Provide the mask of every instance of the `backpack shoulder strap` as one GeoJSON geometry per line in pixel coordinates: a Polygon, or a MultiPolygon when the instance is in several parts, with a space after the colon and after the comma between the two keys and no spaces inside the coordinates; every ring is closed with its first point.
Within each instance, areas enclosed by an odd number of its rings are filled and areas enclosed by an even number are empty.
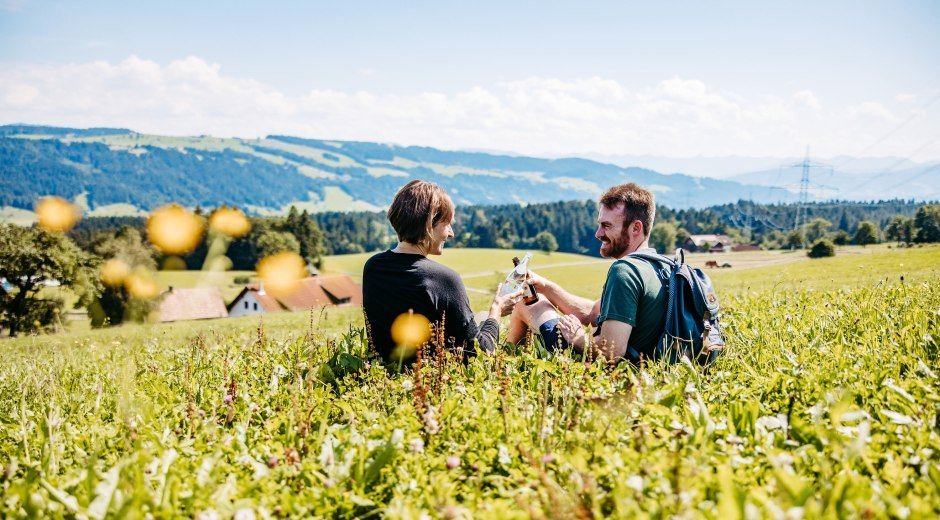
{"type": "Polygon", "coordinates": [[[656,253],[643,253],[635,252],[627,255],[634,258],[639,258],[648,261],[657,261],[667,265],[674,268],[677,264],[675,261],[663,255],[656,253]]]}
{"type": "Polygon", "coordinates": [[[663,255],[651,253],[635,253],[637,252],[627,255],[633,258],[641,259],[647,262],[653,269],[664,283],[668,282],[673,272],[679,264],[663,255]],[[667,267],[661,267],[654,262],[658,262],[667,267]]]}

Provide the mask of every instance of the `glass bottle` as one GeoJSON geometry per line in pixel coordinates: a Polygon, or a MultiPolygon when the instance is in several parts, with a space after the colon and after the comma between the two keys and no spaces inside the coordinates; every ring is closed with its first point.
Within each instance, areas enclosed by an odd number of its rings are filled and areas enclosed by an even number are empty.
{"type": "Polygon", "coordinates": [[[529,275],[527,267],[528,262],[531,257],[531,254],[527,253],[521,262],[518,257],[513,257],[512,261],[517,272],[522,271],[525,273],[525,281],[523,285],[523,302],[527,305],[531,305],[539,301],[539,296],[534,287],[534,285],[529,282],[529,275]]]}

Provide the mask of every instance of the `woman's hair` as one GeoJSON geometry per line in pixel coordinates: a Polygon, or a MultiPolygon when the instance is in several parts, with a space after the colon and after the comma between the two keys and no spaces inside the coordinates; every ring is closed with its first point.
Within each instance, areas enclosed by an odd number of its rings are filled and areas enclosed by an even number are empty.
{"type": "Polygon", "coordinates": [[[387,218],[395,230],[400,241],[426,246],[433,227],[443,221],[450,222],[454,215],[454,204],[443,188],[432,182],[418,180],[414,180],[402,187],[396,194],[387,214],[387,218]]]}

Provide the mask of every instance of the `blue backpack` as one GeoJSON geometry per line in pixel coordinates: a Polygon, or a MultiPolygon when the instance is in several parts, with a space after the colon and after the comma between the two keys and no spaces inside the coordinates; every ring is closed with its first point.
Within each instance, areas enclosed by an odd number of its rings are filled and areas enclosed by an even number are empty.
{"type": "Polygon", "coordinates": [[[719,321],[719,309],[718,300],[713,286],[709,278],[703,271],[685,264],[684,251],[676,248],[675,259],[670,259],[662,255],[645,253],[631,253],[631,257],[640,258],[650,263],[668,290],[668,305],[664,329],[651,357],[653,361],[663,359],[670,363],[677,363],[683,356],[704,366],[710,366],[722,352],[725,346],[724,336],[719,321]],[[661,263],[669,267],[660,269],[656,262],[661,263]]]}

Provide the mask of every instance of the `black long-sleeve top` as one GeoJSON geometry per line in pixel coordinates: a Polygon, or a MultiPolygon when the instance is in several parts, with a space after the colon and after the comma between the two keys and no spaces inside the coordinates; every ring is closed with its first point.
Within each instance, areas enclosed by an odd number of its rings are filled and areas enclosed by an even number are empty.
{"type": "Polygon", "coordinates": [[[385,251],[374,255],[366,263],[363,270],[363,308],[369,324],[369,339],[383,359],[389,361],[396,346],[391,336],[391,327],[394,320],[411,309],[414,313],[424,315],[431,323],[438,324],[444,318],[444,335],[448,349],[460,349],[466,354],[474,353],[474,340],[485,351],[494,351],[498,340],[499,326],[497,320],[489,318],[478,327],[473,314],[463,282],[455,271],[421,255],[385,251]]]}

